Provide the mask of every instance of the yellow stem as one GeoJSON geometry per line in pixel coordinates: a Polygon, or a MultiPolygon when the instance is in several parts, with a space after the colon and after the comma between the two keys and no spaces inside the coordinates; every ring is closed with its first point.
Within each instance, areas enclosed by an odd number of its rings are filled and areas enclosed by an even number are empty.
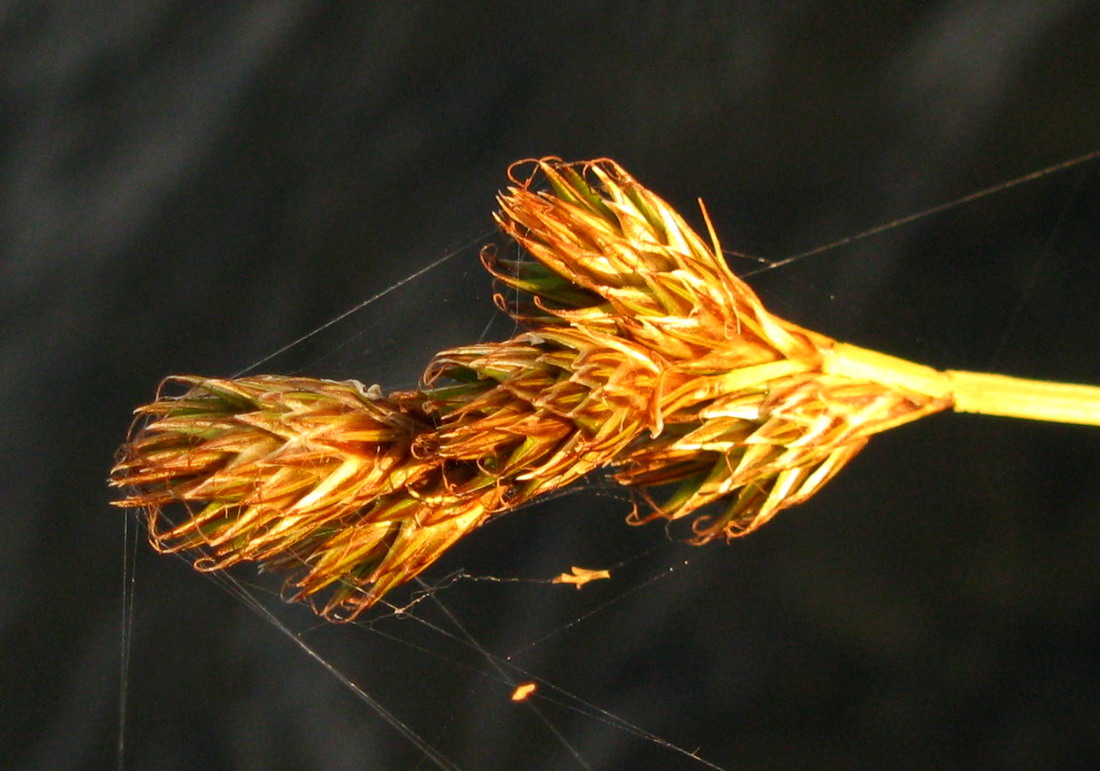
{"type": "Polygon", "coordinates": [[[1030,419],[1100,426],[1100,387],[1084,385],[1024,379],[995,374],[948,370],[945,374],[952,380],[956,411],[1030,419]]]}
{"type": "Polygon", "coordinates": [[[823,369],[826,373],[879,382],[937,398],[950,398],[955,411],[1038,420],[1100,426],[1100,387],[1025,379],[996,374],[949,370],[941,371],[895,357],[844,343],[838,343],[824,353],[823,369]]]}

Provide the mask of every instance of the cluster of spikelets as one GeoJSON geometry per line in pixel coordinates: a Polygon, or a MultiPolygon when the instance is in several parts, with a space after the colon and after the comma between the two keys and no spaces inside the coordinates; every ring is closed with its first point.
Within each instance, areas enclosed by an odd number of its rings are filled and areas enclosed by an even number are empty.
{"type": "Polygon", "coordinates": [[[953,395],[940,374],[920,367],[897,378],[862,377],[877,353],[840,367],[837,342],[769,314],[752,291],[728,269],[712,228],[704,241],[672,208],[609,160],[573,164],[545,158],[499,197],[498,225],[535,260],[507,261],[486,248],[482,258],[489,272],[521,298],[507,308],[526,330],[509,340],[442,351],[427,367],[421,390],[388,393],[356,383],[270,375],[221,380],[192,377],[169,377],[154,402],[137,410],[138,421],[112,472],[110,483],[127,491],[117,505],[145,509],[152,543],[160,551],[189,553],[200,570],[217,570],[245,560],[289,573],[285,585],[291,599],[307,599],[327,619],[351,619],[436,560],[451,544],[492,517],[603,468],[638,494],[648,510],[631,519],[682,518],[709,506],[693,523],[697,542],[749,533],[784,508],[807,499],[859,451],[872,434],[953,405],[953,395]]]}

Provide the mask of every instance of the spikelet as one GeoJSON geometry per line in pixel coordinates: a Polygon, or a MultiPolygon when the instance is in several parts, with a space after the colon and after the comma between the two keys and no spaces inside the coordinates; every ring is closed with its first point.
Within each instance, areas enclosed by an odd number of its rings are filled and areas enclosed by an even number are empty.
{"type": "Polygon", "coordinates": [[[546,159],[535,163],[552,190],[536,193],[526,181],[501,196],[498,224],[540,262],[537,268],[488,265],[502,282],[533,294],[541,323],[564,323],[602,335],[605,345],[639,346],[660,369],[654,388],[645,391],[650,431],[615,461],[618,481],[639,489],[672,486],[674,490],[647,517],[681,518],[715,501],[726,501],[725,511],[714,517],[700,517],[694,524],[699,543],[718,535],[733,536],[753,530],[783,508],[807,499],[860,450],[871,434],[950,406],[950,400],[894,385],[824,372],[836,342],[768,313],[751,289],[728,269],[712,227],[709,245],[664,201],[632,179],[621,167],[609,160],[572,165],[546,159]],[[567,285],[551,284],[557,292],[585,290],[591,301],[552,304],[556,296],[541,289],[556,276],[567,285]]]}
{"type": "Polygon", "coordinates": [[[288,569],[300,577],[287,580],[292,600],[310,596],[334,584],[333,596],[322,612],[335,613],[363,576],[370,575],[379,592],[416,574],[423,566],[419,554],[445,548],[485,516],[475,500],[442,522],[404,516],[415,495],[428,499],[444,485],[439,464],[418,459],[411,452],[416,438],[429,424],[413,398],[384,399],[353,382],[341,383],[303,378],[263,376],[226,380],[174,376],[163,382],[156,401],[137,410],[141,427],[124,447],[112,474],[112,484],[132,489],[118,504],[145,508],[151,544],[162,552],[188,551],[199,570],[219,570],[242,561],[259,561],[268,567],[288,569]],[[164,506],[183,503],[185,517],[178,523],[165,521],[164,506]],[[180,396],[169,395],[166,390],[179,386],[189,388],[180,396]],[[368,506],[373,516],[366,522],[361,514],[368,506]],[[355,527],[356,539],[348,538],[348,527],[355,527]]]}
{"type": "Polygon", "coordinates": [[[519,298],[496,301],[527,328],[511,340],[444,350],[428,364],[420,390],[383,394],[381,388],[296,377],[256,376],[231,380],[168,378],[154,402],[137,410],[138,418],[111,474],[110,484],[128,491],[115,505],[145,509],[154,548],[190,554],[199,570],[218,570],[246,560],[287,573],[286,592],[331,620],[351,619],[434,562],[450,545],[492,517],[603,468],[641,495],[651,511],[631,514],[632,523],[694,515],[695,542],[750,533],[781,510],[813,495],[877,433],[945,408],[1100,425],[1100,389],[932,369],[832,340],[772,315],[726,264],[704,208],[709,240],[701,239],[671,207],[609,160],[572,164],[545,158],[500,196],[497,223],[536,260],[504,261],[489,247],[481,255],[486,268],[519,298]],[[695,514],[712,503],[718,514],[695,514]],[[169,522],[170,507],[183,515],[169,522]]]}

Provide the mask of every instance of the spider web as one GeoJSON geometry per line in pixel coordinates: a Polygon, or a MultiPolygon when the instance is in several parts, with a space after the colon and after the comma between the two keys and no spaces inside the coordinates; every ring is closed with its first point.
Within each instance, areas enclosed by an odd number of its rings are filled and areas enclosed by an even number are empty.
{"type": "MultiPolygon", "coordinates": [[[[419,582],[393,593],[374,615],[352,624],[332,626],[278,599],[278,583],[247,569],[211,577],[259,619],[247,635],[282,636],[289,644],[249,679],[253,687],[276,690],[279,679],[316,678],[315,697],[291,715],[253,713],[239,730],[260,730],[259,723],[330,732],[329,754],[311,762],[400,768],[604,767],[728,768],[756,755],[744,731],[730,725],[726,740],[703,718],[719,704],[727,715],[745,717],[768,690],[768,675],[777,662],[796,660],[787,631],[797,610],[781,598],[772,606],[762,591],[814,578],[781,575],[816,538],[833,537],[852,507],[855,533],[867,534],[873,508],[854,500],[867,474],[853,484],[836,481],[818,500],[791,512],[752,539],[726,547],[690,548],[663,527],[624,528],[631,503],[626,493],[598,479],[495,520],[457,546],[419,582]],[[552,580],[574,566],[609,570],[611,578],[576,588],[552,580]],[[518,686],[530,682],[537,688],[522,701],[511,700],[518,686]]],[[[996,365],[1028,375],[1059,377],[1059,372],[1027,372],[1032,317],[1045,302],[1042,283],[1079,259],[1074,238],[1096,195],[1095,152],[818,246],[772,260],[729,253],[735,271],[751,277],[773,311],[840,338],[943,365],[976,368],[996,365]],[[960,321],[965,312],[930,325],[931,309],[953,304],[955,293],[973,296],[976,283],[930,289],[916,277],[908,307],[884,306],[872,287],[891,278],[871,270],[874,254],[915,254],[929,275],[944,276],[971,258],[943,254],[943,244],[969,244],[986,254],[985,280],[1015,265],[1014,292],[999,295],[1000,319],[985,329],[960,321]],[[1019,225],[1005,219],[1025,199],[1038,216],[1019,225]],[[979,243],[986,226],[1002,232],[997,246],[979,243]],[[1077,171],[1055,176],[1071,164],[1077,171]]],[[[511,320],[487,311],[492,286],[476,264],[476,247],[490,236],[483,232],[241,371],[298,372],[325,377],[355,377],[390,388],[411,386],[433,351],[477,338],[497,339],[511,332],[511,320]],[[428,304],[448,308],[445,329],[416,323],[428,304]]],[[[152,563],[126,543],[122,672],[128,673],[133,616],[141,614],[143,575],[152,563]]],[[[831,551],[819,568],[852,567],[831,551]]],[[[808,691],[831,674],[805,671],[808,691]]],[[[916,450],[883,438],[878,442],[907,455],[916,450]]],[[[123,695],[121,725],[134,733],[123,695]]],[[[893,485],[915,485],[916,474],[906,474],[893,485]]],[[[802,693],[785,698],[810,710],[802,693]]],[[[1084,341],[1057,340],[1055,346],[1071,347],[1084,341]]]]}

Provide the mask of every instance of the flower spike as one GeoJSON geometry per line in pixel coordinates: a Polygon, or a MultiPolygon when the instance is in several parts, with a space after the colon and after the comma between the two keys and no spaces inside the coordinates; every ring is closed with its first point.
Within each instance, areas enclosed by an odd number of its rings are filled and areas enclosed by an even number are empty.
{"type": "Polygon", "coordinates": [[[773,315],[727,265],[705,209],[708,239],[697,234],[674,209],[609,159],[577,163],[538,159],[499,196],[498,226],[535,260],[505,261],[487,246],[481,260],[498,282],[520,294],[516,303],[495,298],[525,329],[510,340],[453,348],[433,357],[419,390],[384,393],[378,386],[266,374],[229,380],[182,376],[167,378],[153,403],[137,408],[137,422],[111,473],[110,484],[127,492],[114,505],[144,509],[152,545],[162,552],[187,552],[198,570],[220,570],[243,561],[285,573],[288,598],[307,601],[328,620],[352,619],[433,563],[456,541],[495,516],[603,469],[650,504],[650,512],[630,515],[633,523],[694,516],[695,543],[746,534],[815,493],[864,447],[871,435],[945,409],[1100,425],[1100,388],[937,370],[833,340],[773,315]]]}

